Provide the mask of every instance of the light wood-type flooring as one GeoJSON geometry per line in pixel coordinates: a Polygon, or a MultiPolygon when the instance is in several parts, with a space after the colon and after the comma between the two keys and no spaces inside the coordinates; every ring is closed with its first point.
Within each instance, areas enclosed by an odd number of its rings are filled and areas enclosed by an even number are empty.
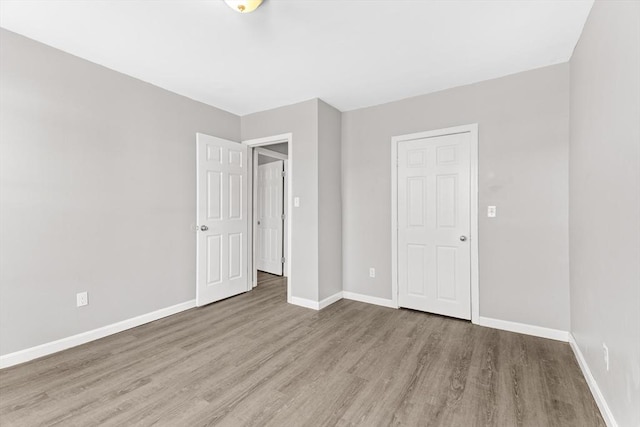
{"type": "Polygon", "coordinates": [[[396,310],[343,299],[319,312],[287,304],[285,279],[261,273],[260,284],[254,291],[201,308],[193,309],[121,333],[15,367],[0,371],[0,426],[145,426],[150,425],[173,426],[390,426],[605,426],[568,344],[473,325],[468,322],[407,310],[396,310]]]}

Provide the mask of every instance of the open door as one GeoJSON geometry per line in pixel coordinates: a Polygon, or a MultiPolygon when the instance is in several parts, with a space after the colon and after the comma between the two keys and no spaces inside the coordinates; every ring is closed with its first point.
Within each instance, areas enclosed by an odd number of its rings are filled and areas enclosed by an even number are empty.
{"type": "Polygon", "coordinates": [[[258,166],[258,180],[257,185],[258,189],[257,246],[257,269],[262,271],[281,276],[283,272],[283,225],[284,221],[283,200],[284,179],[283,175],[284,167],[284,161],[279,160],[258,166]]]}
{"type": "Polygon", "coordinates": [[[198,133],[197,138],[197,272],[196,305],[202,306],[247,291],[249,282],[247,272],[248,246],[247,181],[248,183],[247,147],[242,144],[198,133]]]}

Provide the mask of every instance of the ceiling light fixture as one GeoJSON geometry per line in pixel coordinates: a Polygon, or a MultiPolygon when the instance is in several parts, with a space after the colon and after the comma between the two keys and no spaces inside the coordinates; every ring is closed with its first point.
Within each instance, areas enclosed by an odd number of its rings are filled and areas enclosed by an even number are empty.
{"type": "Polygon", "coordinates": [[[227,5],[231,8],[237,12],[242,13],[249,13],[253,11],[259,7],[263,0],[224,0],[227,5]]]}

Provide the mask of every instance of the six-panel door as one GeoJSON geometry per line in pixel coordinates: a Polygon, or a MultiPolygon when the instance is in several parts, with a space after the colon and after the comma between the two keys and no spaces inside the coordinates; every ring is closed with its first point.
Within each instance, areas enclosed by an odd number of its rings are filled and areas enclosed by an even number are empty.
{"type": "Polygon", "coordinates": [[[202,134],[197,134],[197,223],[198,227],[197,248],[197,281],[196,304],[200,306],[232,296],[248,290],[247,258],[248,254],[247,182],[248,176],[247,147],[238,143],[202,134]]]}
{"type": "Polygon", "coordinates": [[[471,318],[470,259],[469,231],[470,227],[470,134],[468,132],[400,142],[398,146],[398,260],[399,306],[465,319],[471,318]]]}

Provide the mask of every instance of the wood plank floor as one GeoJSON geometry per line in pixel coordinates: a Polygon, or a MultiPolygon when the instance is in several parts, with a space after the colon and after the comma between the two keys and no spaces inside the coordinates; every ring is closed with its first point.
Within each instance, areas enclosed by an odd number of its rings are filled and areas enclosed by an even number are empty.
{"type": "Polygon", "coordinates": [[[354,426],[605,426],[568,344],[481,327],[466,322],[408,310],[394,310],[344,299],[319,312],[287,304],[285,279],[261,273],[259,286],[254,291],[202,308],[194,309],[44,358],[0,371],[0,425],[5,426],[126,426],[131,425],[196,426],[354,426]]]}

